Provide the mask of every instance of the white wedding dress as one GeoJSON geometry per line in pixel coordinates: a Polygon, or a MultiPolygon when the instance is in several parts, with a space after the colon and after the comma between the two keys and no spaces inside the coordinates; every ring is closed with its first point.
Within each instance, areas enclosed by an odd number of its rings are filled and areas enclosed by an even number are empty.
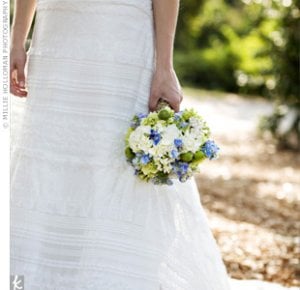
{"type": "Polygon", "coordinates": [[[151,80],[154,69],[154,40],[152,5],[152,0],[38,0],[35,27],[26,65],[28,88],[28,98],[11,97],[11,274],[24,276],[26,290],[229,290],[229,279],[219,249],[209,227],[207,218],[203,210],[194,178],[185,183],[176,182],[173,186],[161,186],[143,182],[136,177],[132,168],[126,161],[124,154],[124,135],[135,112],[148,112],[148,102],[151,80]]]}

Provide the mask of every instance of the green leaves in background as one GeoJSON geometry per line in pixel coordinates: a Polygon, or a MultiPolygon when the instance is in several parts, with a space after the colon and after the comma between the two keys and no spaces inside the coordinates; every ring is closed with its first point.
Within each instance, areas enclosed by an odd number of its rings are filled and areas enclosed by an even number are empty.
{"type": "Polygon", "coordinates": [[[180,78],[184,84],[200,86],[207,88],[218,89],[228,91],[262,95],[268,97],[280,97],[294,102],[299,95],[298,74],[299,61],[298,57],[299,51],[299,3],[295,0],[253,0],[190,0],[181,2],[179,22],[175,47],[175,66],[180,78]]]}

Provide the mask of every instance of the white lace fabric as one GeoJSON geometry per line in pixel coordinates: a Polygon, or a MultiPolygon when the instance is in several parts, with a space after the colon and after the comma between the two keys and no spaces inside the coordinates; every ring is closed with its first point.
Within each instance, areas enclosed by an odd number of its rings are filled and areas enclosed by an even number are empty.
{"type": "Polygon", "coordinates": [[[28,97],[24,99],[12,96],[11,173],[11,274],[24,275],[26,290],[187,290],[228,290],[229,286],[227,273],[201,204],[194,178],[185,183],[176,182],[173,186],[161,186],[145,183],[137,178],[124,156],[124,135],[134,113],[148,112],[148,98],[153,71],[154,49],[154,38],[151,0],[93,0],[77,1],[38,0],[36,23],[27,63],[28,97]]]}

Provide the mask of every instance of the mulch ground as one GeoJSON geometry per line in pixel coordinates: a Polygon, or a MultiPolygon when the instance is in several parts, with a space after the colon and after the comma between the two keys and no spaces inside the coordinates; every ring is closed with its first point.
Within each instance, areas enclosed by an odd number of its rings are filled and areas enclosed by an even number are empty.
{"type": "Polygon", "coordinates": [[[300,156],[295,152],[285,152],[277,151],[272,141],[261,140],[254,134],[246,134],[215,136],[222,150],[220,158],[215,161],[206,161],[202,165],[202,171],[196,177],[202,203],[209,219],[212,230],[221,251],[230,276],[239,279],[259,279],[279,283],[286,286],[300,286],[299,280],[300,272],[299,260],[300,256],[300,244],[299,240],[300,226],[300,156]]]}

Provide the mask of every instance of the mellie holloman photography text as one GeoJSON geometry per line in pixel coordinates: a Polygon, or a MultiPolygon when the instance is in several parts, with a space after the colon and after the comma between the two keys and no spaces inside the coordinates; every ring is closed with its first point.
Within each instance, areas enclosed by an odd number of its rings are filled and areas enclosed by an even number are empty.
{"type": "Polygon", "coordinates": [[[5,129],[9,127],[9,2],[2,0],[1,7],[1,23],[2,21],[1,30],[1,76],[0,80],[1,84],[1,120],[2,122],[1,127],[5,129]]]}

